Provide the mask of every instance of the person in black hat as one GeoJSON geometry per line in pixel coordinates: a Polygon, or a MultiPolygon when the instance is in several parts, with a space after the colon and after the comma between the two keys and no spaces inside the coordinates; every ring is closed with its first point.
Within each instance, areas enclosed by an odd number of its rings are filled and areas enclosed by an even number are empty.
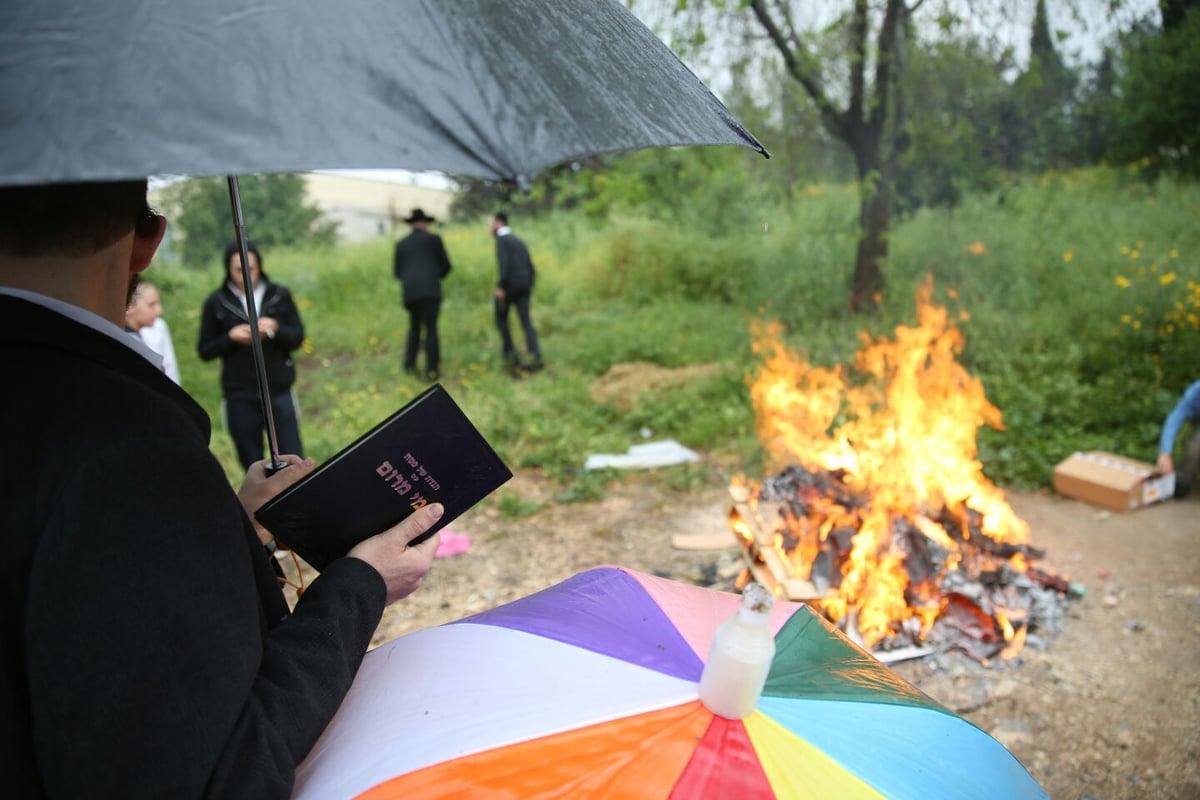
{"type": "Polygon", "coordinates": [[[439,375],[440,357],[437,324],[442,295],[441,282],[449,273],[452,267],[441,237],[428,231],[430,224],[436,221],[420,208],[414,208],[405,222],[412,228],[410,234],[397,242],[394,253],[394,275],[402,284],[402,301],[409,315],[409,328],[403,364],[406,372],[415,373],[418,353],[424,329],[426,378],[436,381],[439,375]]]}

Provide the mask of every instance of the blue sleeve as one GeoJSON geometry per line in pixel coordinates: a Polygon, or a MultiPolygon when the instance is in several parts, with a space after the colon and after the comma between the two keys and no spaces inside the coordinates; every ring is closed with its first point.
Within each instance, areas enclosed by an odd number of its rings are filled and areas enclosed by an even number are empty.
{"type": "Polygon", "coordinates": [[[1187,419],[1200,423],[1200,380],[1188,387],[1180,400],[1167,417],[1164,423],[1159,445],[1159,453],[1173,453],[1175,441],[1183,424],[1187,419]]]}

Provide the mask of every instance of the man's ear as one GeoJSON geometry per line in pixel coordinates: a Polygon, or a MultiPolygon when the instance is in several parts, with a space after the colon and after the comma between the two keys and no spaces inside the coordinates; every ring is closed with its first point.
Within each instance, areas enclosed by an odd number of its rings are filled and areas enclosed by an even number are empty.
{"type": "Polygon", "coordinates": [[[133,239],[133,247],[130,260],[130,273],[139,273],[148,268],[165,234],[167,226],[166,217],[148,211],[145,216],[138,222],[133,239]]]}

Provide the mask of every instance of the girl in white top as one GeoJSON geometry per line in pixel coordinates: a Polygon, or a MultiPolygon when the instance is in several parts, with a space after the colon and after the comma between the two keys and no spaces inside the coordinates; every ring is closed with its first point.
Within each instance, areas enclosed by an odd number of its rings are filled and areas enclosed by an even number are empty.
{"type": "Polygon", "coordinates": [[[168,325],[162,317],[163,311],[159,291],[153,284],[143,281],[138,286],[126,311],[126,324],[129,329],[137,334],[150,348],[163,357],[163,370],[177,385],[181,382],[179,370],[168,325]]]}

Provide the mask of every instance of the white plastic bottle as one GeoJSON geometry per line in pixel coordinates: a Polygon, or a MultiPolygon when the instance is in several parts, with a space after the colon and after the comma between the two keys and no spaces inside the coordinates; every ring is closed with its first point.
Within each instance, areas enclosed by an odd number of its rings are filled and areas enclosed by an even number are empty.
{"type": "Polygon", "coordinates": [[[743,591],[741,608],[717,629],[699,684],[700,701],[714,714],[730,719],[743,719],[753,711],[761,695],[775,652],[775,641],[768,624],[769,614],[774,602],[773,594],[761,583],[751,582],[743,591]]]}

